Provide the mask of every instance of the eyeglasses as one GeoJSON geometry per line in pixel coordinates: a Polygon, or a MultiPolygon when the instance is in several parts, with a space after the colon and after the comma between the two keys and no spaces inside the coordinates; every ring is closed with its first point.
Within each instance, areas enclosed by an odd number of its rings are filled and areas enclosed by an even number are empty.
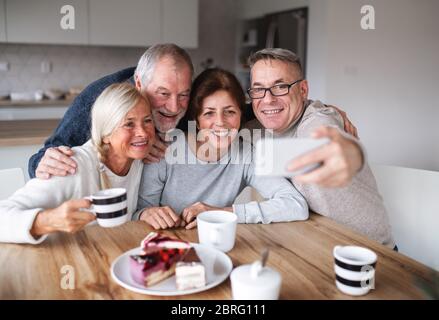
{"type": "Polygon", "coordinates": [[[271,95],[274,96],[281,96],[285,95],[289,93],[291,87],[303,80],[304,79],[299,79],[290,84],[283,84],[285,83],[278,84],[268,88],[251,88],[247,90],[248,93],[251,99],[261,99],[265,97],[267,91],[270,91],[271,95]]]}

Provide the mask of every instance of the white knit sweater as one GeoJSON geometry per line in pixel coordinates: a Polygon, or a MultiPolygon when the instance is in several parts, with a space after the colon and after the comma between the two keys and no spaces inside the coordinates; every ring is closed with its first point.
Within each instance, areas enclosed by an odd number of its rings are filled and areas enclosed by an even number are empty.
{"type": "MultiPolygon", "coordinates": [[[[98,168],[99,164],[97,153],[89,140],[88,142],[81,146],[73,148],[74,154],[73,158],[77,163],[77,171],[75,175],[71,175],[64,177],[53,177],[47,180],[35,179],[30,180],[24,187],[16,191],[11,197],[6,200],[0,201],[0,242],[27,243],[36,244],[40,243],[46,239],[47,235],[41,237],[37,240],[33,238],[30,232],[36,216],[40,211],[51,208],[57,207],[67,200],[74,199],[79,199],[92,194],[98,191],[100,185],[98,168]]],[[[135,160],[126,176],[118,176],[113,173],[107,168],[106,172],[113,187],[122,187],[127,189],[128,214],[132,215],[137,206],[138,192],[141,175],[143,167],[143,163],[139,160],[135,160]]]]}

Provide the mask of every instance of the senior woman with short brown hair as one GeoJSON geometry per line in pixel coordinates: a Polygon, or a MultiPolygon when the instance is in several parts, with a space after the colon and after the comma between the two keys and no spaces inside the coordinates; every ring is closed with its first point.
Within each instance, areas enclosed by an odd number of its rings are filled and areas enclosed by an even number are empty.
{"type": "Polygon", "coordinates": [[[241,126],[245,105],[245,95],[236,77],[226,70],[215,68],[203,71],[194,81],[187,115],[192,125],[196,124],[197,130],[189,130],[185,133],[177,131],[170,132],[171,138],[177,140],[167,149],[167,156],[158,163],[149,164],[144,167],[139,194],[138,211],[134,217],[144,221],[156,229],[164,229],[182,225],[189,229],[196,227],[196,216],[203,211],[214,210],[221,210],[237,215],[238,223],[265,223],[304,220],[308,219],[308,207],[305,200],[289,181],[281,177],[261,177],[254,174],[253,149],[250,143],[246,143],[238,133],[241,126]],[[259,202],[252,201],[242,204],[234,204],[235,199],[246,186],[254,187],[267,200],[259,202]]]}
{"type": "Polygon", "coordinates": [[[78,169],[75,175],[63,177],[54,177],[48,180],[33,179],[6,200],[0,202],[0,242],[29,243],[36,244],[41,242],[51,233],[59,231],[73,233],[81,229],[96,218],[93,214],[83,209],[90,208],[90,201],[83,198],[100,190],[114,187],[127,188],[127,197],[128,213],[130,217],[136,208],[138,191],[143,165],[142,160],[149,151],[155,137],[155,131],[151,115],[150,104],[133,85],[124,83],[111,85],[103,91],[96,101],[92,110],[91,139],[83,145],[75,148],[75,159],[78,165],[78,169]]]}

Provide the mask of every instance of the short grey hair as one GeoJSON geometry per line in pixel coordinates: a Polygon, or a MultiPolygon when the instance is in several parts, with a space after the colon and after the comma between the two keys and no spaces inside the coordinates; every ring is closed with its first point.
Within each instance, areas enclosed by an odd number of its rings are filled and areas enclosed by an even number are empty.
{"type": "Polygon", "coordinates": [[[194,68],[190,57],[188,53],[183,49],[175,44],[168,43],[166,44],[158,44],[148,48],[139,60],[135,72],[135,74],[144,86],[148,85],[151,80],[154,70],[156,64],[161,58],[165,57],[169,57],[174,60],[176,65],[180,66],[186,64],[190,69],[192,79],[194,72],[194,68]]]}
{"type": "Polygon", "coordinates": [[[285,62],[293,66],[298,72],[300,78],[303,78],[303,71],[300,59],[296,54],[289,50],[280,48],[265,48],[254,53],[249,56],[248,60],[248,64],[250,68],[254,66],[258,61],[263,60],[277,60],[285,62]]]}
{"type": "Polygon", "coordinates": [[[140,100],[144,98],[148,105],[149,105],[147,98],[142,96],[140,92],[132,85],[128,83],[116,83],[109,86],[98,96],[93,105],[91,113],[91,140],[98,153],[100,161],[105,161],[107,150],[106,145],[103,141],[105,137],[108,137],[118,126],[124,119],[130,110],[137,105],[140,100]]]}

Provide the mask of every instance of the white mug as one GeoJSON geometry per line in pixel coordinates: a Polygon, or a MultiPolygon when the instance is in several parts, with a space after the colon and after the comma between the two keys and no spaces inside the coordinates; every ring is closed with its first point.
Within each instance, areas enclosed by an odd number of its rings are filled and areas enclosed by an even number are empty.
{"type": "Polygon", "coordinates": [[[232,296],[234,300],[277,300],[279,297],[281,286],[281,275],[277,271],[266,266],[262,268],[261,261],[257,261],[252,264],[243,265],[236,268],[232,271],[231,276],[232,296]]]}
{"type": "Polygon", "coordinates": [[[99,191],[94,194],[90,196],[85,198],[91,201],[92,204],[89,210],[96,215],[97,221],[100,226],[106,228],[115,227],[127,222],[128,218],[127,205],[127,192],[125,188],[112,188],[99,191]]]}
{"type": "Polygon", "coordinates": [[[237,217],[234,213],[219,210],[215,211],[207,211],[200,213],[197,217],[199,243],[214,247],[224,252],[228,252],[234,247],[236,234],[237,217]]]}
{"type": "Polygon", "coordinates": [[[374,289],[375,283],[375,271],[377,256],[372,250],[366,248],[355,246],[337,246],[333,248],[334,262],[334,267],[336,278],[336,285],[339,290],[346,294],[356,296],[364,295],[368,293],[370,289],[374,289]]]}

